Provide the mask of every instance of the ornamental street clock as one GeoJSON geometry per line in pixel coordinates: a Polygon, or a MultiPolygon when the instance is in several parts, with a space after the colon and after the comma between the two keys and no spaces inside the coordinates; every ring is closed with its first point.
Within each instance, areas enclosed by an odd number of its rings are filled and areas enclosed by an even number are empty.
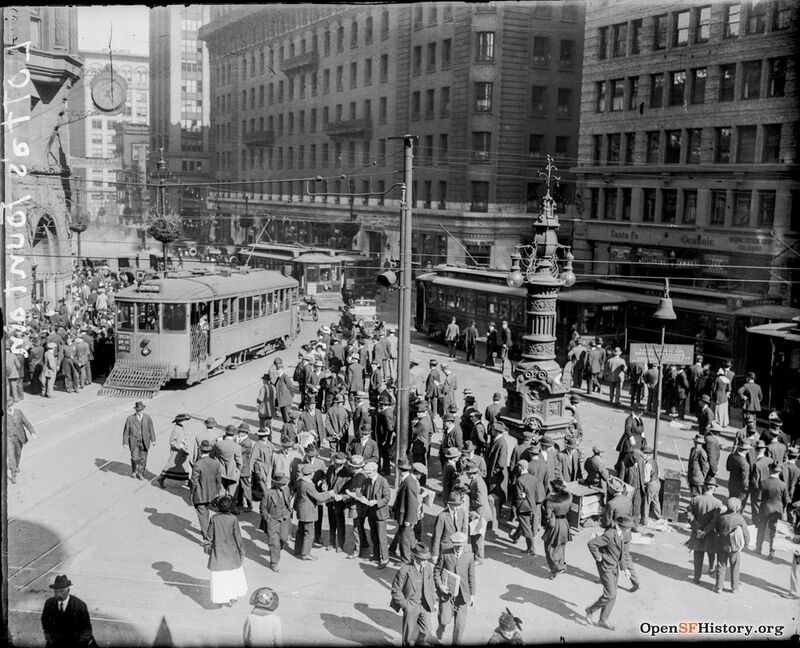
{"type": "Polygon", "coordinates": [[[127,94],[127,82],[121,75],[113,73],[110,66],[106,66],[104,70],[93,77],[90,88],[92,100],[96,108],[103,113],[110,115],[119,114],[122,110],[126,100],[127,94]]]}

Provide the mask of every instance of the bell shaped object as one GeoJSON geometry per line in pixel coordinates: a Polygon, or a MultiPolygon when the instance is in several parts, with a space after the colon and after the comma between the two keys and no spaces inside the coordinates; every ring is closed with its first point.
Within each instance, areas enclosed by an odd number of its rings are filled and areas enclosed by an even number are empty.
{"type": "Polygon", "coordinates": [[[653,316],[656,320],[676,320],[677,318],[673,306],[671,298],[668,295],[661,298],[657,309],[653,316]]]}

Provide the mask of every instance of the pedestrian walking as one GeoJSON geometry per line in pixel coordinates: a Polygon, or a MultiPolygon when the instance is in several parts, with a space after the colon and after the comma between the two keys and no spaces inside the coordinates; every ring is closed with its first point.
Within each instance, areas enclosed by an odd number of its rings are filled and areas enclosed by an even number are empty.
{"type": "Polygon", "coordinates": [[[773,560],[775,556],[774,541],[778,520],[786,518],[786,509],[790,501],[786,485],[781,479],[781,465],[774,461],[769,467],[769,477],[762,482],[760,489],[760,498],[756,544],[756,552],[761,555],[764,541],[769,542],[769,559],[773,560]]]}
{"type": "Polygon", "coordinates": [[[480,476],[477,464],[471,463],[466,467],[466,472],[469,477],[469,531],[470,541],[477,565],[483,564],[484,556],[485,534],[488,527],[488,522],[492,520],[492,514],[488,498],[487,488],[484,479],[480,476]]]}
{"type": "Polygon", "coordinates": [[[466,354],[465,360],[466,364],[475,359],[477,340],[479,334],[474,320],[471,320],[469,326],[464,331],[464,341],[466,354]]]}
{"type": "Polygon", "coordinates": [[[459,339],[461,331],[456,322],[456,317],[452,317],[450,322],[446,328],[445,333],[445,341],[448,343],[449,357],[454,358],[456,357],[456,345],[459,339]]]}
{"type": "Polygon", "coordinates": [[[42,375],[42,396],[49,398],[53,398],[58,367],[57,357],[55,351],[57,347],[56,342],[48,341],[46,345],[46,350],[44,354],[42,375]]]}
{"type": "Polygon", "coordinates": [[[21,457],[24,445],[32,439],[38,438],[34,428],[22,410],[12,404],[8,408],[7,428],[8,436],[8,473],[9,479],[12,484],[16,484],[16,478],[20,471],[21,457]]]}
{"type": "Polygon", "coordinates": [[[397,525],[397,530],[394,538],[389,548],[390,555],[395,555],[398,550],[401,562],[412,563],[411,551],[415,543],[413,539],[413,528],[418,520],[418,514],[420,491],[420,486],[411,471],[411,465],[406,458],[402,458],[397,465],[400,475],[399,484],[392,509],[393,517],[397,525]]]}
{"type": "Polygon", "coordinates": [[[713,531],[718,516],[722,510],[722,503],[713,495],[716,488],[716,479],[708,476],[703,487],[703,493],[695,496],[691,499],[687,511],[687,517],[691,524],[691,534],[686,546],[693,551],[693,562],[694,566],[693,579],[696,584],[700,583],[704,558],[707,554],[709,566],[709,573],[713,575],[716,564],[716,537],[713,531]]]}
{"type": "Polygon", "coordinates": [[[699,434],[694,437],[694,445],[689,455],[687,466],[687,479],[691,496],[700,495],[704,484],[709,472],[709,464],[707,452],[704,447],[705,441],[705,437],[699,434]]]}
{"type": "Polygon", "coordinates": [[[757,375],[753,372],[748,372],[746,376],[746,382],[738,389],[737,393],[742,403],[742,416],[746,424],[748,420],[754,420],[761,411],[761,402],[763,398],[763,394],[760,386],[755,381],[757,375]]]}
{"type": "Polygon", "coordinates": [[[286,423],[290,420],[289,412],[293,403],[293,384],[291,379],[285,371],[282,358],[276,358],[273,362],[275,368],[274,379],[276,406],[280,412],[283,422],[286,423]]]}
{"type": "Polygon", "coordinates": [[[408,646],[426,642],[431,631],[431,615],[436,611],[436,588],[432,569],[429,563],[431,556],[430,550],[422,543],[417,543],[412,552],[413,564],[402,565],[396,573],[391,586],[391,606],[395,611],[403,613],[401,645],[408,646]]]}
{"type": "Polygon", "coordinates": [[[341,497],[332,492],[319,492],[313,481],[314,467],[310,464],[303,464],[300,469],[300,475],[295,487],[294,509],[296,513],[298,522],[295,538],[295,556],[302,560],[311,561],[317,560],[317,557],[311,554],[314,538],[314,526],[318,518],[318,505],[324,504],[329,501],[341,497]]]}
{"type": "Polygon", "coordinates": [[[247,594],[247,585],[243,566],[244,548],[238,520],[233,513],[234,501],[230,495],[224,495],[217,500],[218,513],[212,517],[209,530],[210,536],[208,567],[210,571],[210,598],[212,604],[232,606],[237,599],[247,594]]]}
{"type": "Polygon", "coordinates": [[[599,610],[600,614],[599,619],[596,624],[600,627],[613,631],[615,628],[608,621],[616,601],[619,572],[629,559],[627,555],[628,548],[623,538],[625,529],[631,529],[634,525],[634,520],[629,516],[624,515],[616,518],[613,525],[605,530],[603,534],[592,539],[588,542],[588,546],[597,566],[598,572],[603,589],[602,596],[585,610],[587,619],[590,624],[595,625],[594,613],[599,610]]]}
{"type": "Polygon", "coordinates": [[[500,615],[497,628],[496,627],[488,642],[489,645],[503,644],[506,645],[524,645],[521,635],[522,627],[522,621],[518,617],[514,616],[508,608],[500,615]]]}
{"type": "Polygon", "coordinates": [[[387,566],[389,561],[388,544],[386,528],[390,510],[389,506],[390,492],[389,484],[385,478],[378,474],[376,462],[368,462],[364,465],[363,470],[370,483],[366,485],[364,501],[368,508],[368,514],[373,552],[373,561],[378,562],[378,568],[383,569],[387,566]]]}
{"type": "Polygon", "coordinates": [[[211,544],[210,525],[210,507],[215,500],[223,494],[220,467],[218,462],[210,456],[214,446],[207,440],[203,440],[200,447],[200,457],[192,466],[192,472],[190,480],[190,492],[191,500],[197,514],[200,529],[203,539],[203,548],[207,551],[211,544]]]}
{"type": "Polygon", "coordinates": [[[123,432],[123,446],[129,448],[130,454],[132,477],[143,480],[149,448],[155,444],[156,437],[152,420],[144,411],[146,407],[143,402],[137,401],[134,406],[134,414],[127,417],[123,432]]]}
{"type": "Polygon", "coordinates": [[[714,403],[714,420],[723,428],[727,428],[730,422],[728,405],[729,403],[729,397],[731,390],[731,383],[726,374],[725,369],[720,368],[714,381],[712,391],[712,399],[714,403]]]}
{"type": "Polygon", "coordinates": [[[559,574],[566,573],[565,552],[566,545],[572,537],[567,516],[572,504],[572,496],[567,492],[565,483],[560,479],[555,479],[551,485],[553,491],[547,497],[544,503],[542,516],[544,529],[542,538],[544,546],[545,555],[550,572],[550,580],[555,579],[559,574]]]}
{"type": "Polygon", "coordinates": [[[751,501],[752,519],[752,524],[759,526],[762,494],[762,485],[770,477],[770,469],[772,461],[766,454],[766,450],[767,446],[763,440],[759,439],[755,446],[755,460],[750,455],[751,463],[749,488],[751,501]]]}
{"type": "Polygon", "coordinates": [[[454,625],[451,645],[461,645],[466,627],[468,608],[474,606],[476,598],[476,583],[474,559],[472,553],[464,549],[468,538],[466,533],[456,532],[450,536],[451,547],[442,551],[437,560],[433,569],[434,580],[439,596],[438,627],[435,635],[441,643],[447,626],[453,621],[454,625]]]}
{"type": "Polygon", "coordinates": [[[257,399],[257,410],[259,421],[259,427],[264,429],[271,430],[271,421],[275,414],[276,400],[276,391],[275,387],[271,381],[269,374],[262,374],[262,382],[257,399]]]}
{"type": "Polygon", "coordinates": [[[740,503],[740,510],[743,513],[749,494],[750,473],[751,467],[747,457],[751,447],[750,443],[746,440],[734,446],[733,450],[729,455],[726,462],[726,468],[729,474],[728,483],[728,487],[729,497],[737,499],[740,503]]]}
{"type": "Polygon", "coordinates": [[[289,480],[288,474],[274,475],[269,490],[265,491],[260,502],[260,510],[261,520],[259,528],[266,534],[269,548],[270,562],[269,566],[272,571],[278,573],[281,553],[288,542],[291,526],[292,508],[290,491],[288,486],[289,480]]]}
{"type": "Polygon", "coordinates": [[[627,365],[624,359],[621,357],[622,351],[619,347],[615,347],[612,357],[607,359],[605,368],[607,373],[609,385],[609,400],[612,405],[620,406],[621,388],[625,380],[627,365]]]}
{"type": "MultiPolygon", "coordinates": [[[[326,503],[329,526],[329,539],[326,549],[333,549],[337,553],[343,551],[345,543],[345,531],[346,525],[345,516],[346,504],[343,499],[338,501],[334,500],[326,503]]],[[[345,490],[351,478],[351,474],[346,466],[347,457],[343,452],[333,453],[331,463],[326,472],[324,489],[328,492],[332,492],[336,495],[345,495],[345,490]]]]}
{"type": "Polygon", "coordinates": [[[162,470],[157,482],[159,487],[165,488],[165,479],[187,482],[190,476],[191,460],[190,452],[194,449],[194,439],[190,431],[182,427],[185,421],[191,420],[191,416],[187,414],[178,414],[173,420],[173,428],[169,439],[170,455],[162,470]]]}
{"type": "Polygon", "coordinates": [[[600,380],[606,359],[606,352],[602,347],[597,345],[595,341],[590,341],[589,346],[587,368],[589,374],[589,378],[587,386],[587,394],[601,392],[600,384],[600,380]]]}
{"type": "Polygon", "coordinates": [[[431,546],[432,560],[435,564],[442,551],[452,548],[452,535],[458,531],[468,535],[468,514],[463,505],[463,496],[458,490],[452,490],[445,501],[445,508],[435,518],[431,539],[431,546]]]}
{"type": "Polygon", "coordinates": [[[9,401],[12,403],[23,400],[23,387],[24,373],[22,355],[12,351],[12,344],[10,339],[6,339],[6,364],[5,368],[8,391],[7,390],[9,401]]]}
{"type": "Polygon", "coordinates": [[[729,497],[727,503],[727,511],[719,515],[714,523],[713,534],[715,538],[715,547],[717,559],[715,593],[721,593],[724,585],[726,570],[730,566],[731,592],[736,593],[739,589],[739,575],[742,550],[749,545],[750,539],[746,521],[740,512],[742,507],[740,499],[733,497],[729,497]]]}
{"type": "Polygon", "coordinates": [[[76,596],[70,593],[72,583],[66,575],[59,575],[49,587],[53,590],[53,596],[45,601],[41,617],[41,621],[47,648],[69,648],[95,645],[92,628],[91,621],[86,604],[76,596]]]}
{"type": "Polygon", "coordinates": [[[220,464],[223,489],[230,495],[234,497],[241,473],[243,463],[241,446],[234,440],[237,430],[232,424],[225,427],[225,435],[216,442],[214,449],[214,453],[215,457],[220,464]]]}
{"type": "Polygon", "coordinates": [[[282,624],[279,616],[274,613],[279,605],[279,595],[272,588],[262,587],[253,592],[250,599],[250,604],[253,608],[245,621],[243,629],[243,643],[246,648],[283,646],[282,633],[282,624]]]}

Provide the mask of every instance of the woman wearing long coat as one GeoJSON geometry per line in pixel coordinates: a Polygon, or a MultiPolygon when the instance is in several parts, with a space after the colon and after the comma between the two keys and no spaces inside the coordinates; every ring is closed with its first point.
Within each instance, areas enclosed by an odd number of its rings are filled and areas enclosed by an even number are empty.
{"type": "Polygon", "coordinates": [[[565,548],[567,543],[572,537],[567,515],[571,507],[572,497],[566,490],[563,481],[556,479],[550,485],[555,491],[547,496],[544,505],[543,520],[545,528],[542,536],[547,562],[551,573],[550,578],[554,579],[558,574],[566,572],[565,559],[565,548]]]}
{"type": "Polygon", "coordinates": [[[257,400],[257,408],[260,428],[270,430],[271,420],[275,415],[276,409],[276,390],[274,384],[271,382],[269,374],[262,375],[262,383],[257,400]]]}
{"type": "Polygon", "coordinates": [[[230,607],[239,598],[246,595],[248,590],[243,566],[244,548],[238,518],[230,511],[233,507],[233,498],[227,495],[218,499],[217,506],[219,512],[212,517],[209,527],[210,541],[208,567],[211,572],[210,585],[211,603],[219,605],[225,604],[230,607]]]}
{"type": "Polygon", "coordinates": [[[158,485],[164,489],[164,480],[168,478],[181,481],[189,481],[191,466],[191,457],[190,452],[194,451],[195,443],[192,433],[185,429],[181,423],[192,418],[186,414],[179,414],[173,421],[173,427],[169,441],[170,447],[170,454],[158,480],[158,485]]]}

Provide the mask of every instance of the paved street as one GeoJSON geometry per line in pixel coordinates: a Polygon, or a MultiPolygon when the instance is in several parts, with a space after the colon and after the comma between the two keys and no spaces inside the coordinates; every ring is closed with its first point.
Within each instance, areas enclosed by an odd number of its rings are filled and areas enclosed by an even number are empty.
{"type": "MultiPolygon", "coordinates": [[[[40,435],[25,448],[18,484],[9,486],[9,599],[11,634],[19,644],[44,644],[38,618],[55,574],[67,573],[75,585],[72,592],[88,603],[98,645],[172,643],[176,645],[241,644],[241,627],[250,607],[243,598],[233,608],[209,609],[209,578],[194,511],[188,503],[188,489],[167,482],[167,490],[131,478],[127,450],[121,444],[123,420],[132,410],[133,401],[97,396],[97,384],[75,396],[60,391],[51,402],[27,394],[22,406],[40,435]]],[[[504,528],[487,541],[487,562],[477,569],[477,606],[470,611],[467,629],[471,641],[485,644],[494,629],[500,611],[507,606],[524,621],[523,638],[529,642],[641,639],[640,623],[667,624],[685,621],[783,625],[783,637],[798,633],[798,605],[780,597],[790,581],[787,555],[779,552],[774,563],[750,553],[743,556],[741,593],[714,594],[708,575],[700,586],[691,584],[691,553],[683,546],[687,536],[679,524],[672,532],[652,531],[653,542],[632,547],[643,589],[630,595],[625,577],[611,620],[618,629],[613,634],[585,623],[582,610],[600,595],[595,568],[585,544],[595,529],[583,529],[567,547],[568,574],[550,582],[544,558],[521,556],[522,540],[513,548],[504,528]]],[[[395,569],[379,570],[370,563],[345,560],[343,555],[315,548],[319,561],[311,565],[284,553],[280,575],[269,572],[265,536],[258,529],[257,512],[240,515],[246,551],[245,569],[250,590],[267,584],[279,591],[285,642],[400,644],[400,616],[389,609],[389,586],[395,569]]],[[[167,457],[170,422],[179,411],[191,414],[195,430],[206,416],[214,416],[221,425],[243,421],[257,427],[254,405],[260,378],[275,356],[268,356],[189,389],[166,389],[147,404],[159,437],[148,459],[149,479],[154,480],[167,457]]],[[[584,457],[595,443],[614,450],[626,413],[596,399],[581,404],[584,457]]],[[[501,375],[458,361],[454,363],[460,389],[471,386],[482,410],[500,387],[501,375]]],[[[694,431],[663,425],[659,450],[666,469],[679,469],[673,440],[685,461],[694,431]]],[[[281,355],[291,371],[299,346],[334,315],[323,311],[319,323],[304,322],[302,335],[281,355]]],[[[417,338],[411,354],[425,367],[429,357],[446,358],[446,348],[417,338]]],[[[438,463],[434,458],[431,484],[438,489],[438,463]]],[[[432,517],[426,519],[425,542],[432,528],[432,517]]],[[[724,452],[719,478],[725,485],[724,452]]],[[[652,440],[652,419],[648,419],[647,436],[652,440]]]]}

